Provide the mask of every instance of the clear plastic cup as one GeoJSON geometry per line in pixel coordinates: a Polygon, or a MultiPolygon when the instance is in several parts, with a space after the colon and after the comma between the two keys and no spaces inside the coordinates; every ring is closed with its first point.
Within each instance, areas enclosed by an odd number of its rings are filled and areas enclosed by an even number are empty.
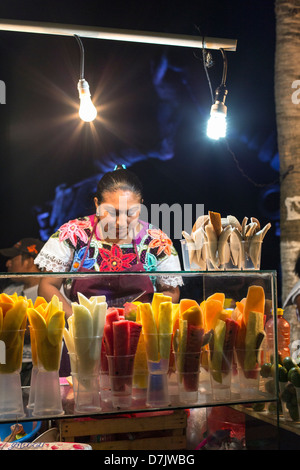
{"type": "Polygon", "coordinates": [[[10,373],[0,373],[0,419],[8,419],[12,418],[14,420],[23,418],[25,416],[22,393],[20,374],[18,371],[10,373]]]}
{"type": "Polygon", "coordinates": [[[107,356],[108,361],[109,373],[111,392],[111,398],[112,404],[114,408],[130,408],[132,401],[132,389],[133,375],[134,355],[116,356],[111,356],[107,356]]]}
{"type": "Polygon", "coordinates": [[[32,415],[37,417],[56,416],[63,415],[64,411],[62,405],[62,400],[60,390],[59,375],[58,371],[49,371],[39,368],[36,378],[34,406],[32,415]]]}
{"type": "Polygon", "coordinates": [[[184,354],[176,353],[175,355],[177,380],[178,384],[179,396],[180,401],[186,403],[194,403],[198,401],[198,394],[200,374],[200,365],[201,351],[194,353],[182,353],[184,354]]]}
{"type": "Polygon", "coordinates": [[[100,375],[88,376],[81,376],[75,373],[72,373],[73,388],[74,394],[74,411],[77,413],[96,413],[101,411],[100,375]]]}

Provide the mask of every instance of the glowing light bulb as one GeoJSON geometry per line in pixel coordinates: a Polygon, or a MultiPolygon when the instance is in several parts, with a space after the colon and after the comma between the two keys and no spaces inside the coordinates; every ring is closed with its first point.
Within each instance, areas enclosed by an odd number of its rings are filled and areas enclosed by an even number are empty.
{"type": "Polygon", "coordinates": [[[221,85],[221,86],[217,88],[215,96],[215,103],[211,106],[210,117],[207,127],[207,136],[213,139],[217,140],[220,138],[226,138],[227,123],[226,125],[227,108],[224,103],[228,92],[225,86],[221,85]]]}
{"type": "Polygon", "coordinates": [[[78,83],[78,89],[80,101],[79,116],[82,120],[86,122],[90,122],[94,120],[95,119],[97,115],[97,111],[91,100],[91,96],[88,82],[84,79],[80,79],[78,83]]]}
{"type": "Polygon", "coordinates": [[[211,113],[210,118],[208,121],[207,130],[207,136],[211,138],[212,139],[217,140],[220,138],[225,138],[226,136],[226,129],[227,125],[226,120],[226,112],[221,112],[213,108],[217,105],[213,105],[211,109],[211,113]]]}

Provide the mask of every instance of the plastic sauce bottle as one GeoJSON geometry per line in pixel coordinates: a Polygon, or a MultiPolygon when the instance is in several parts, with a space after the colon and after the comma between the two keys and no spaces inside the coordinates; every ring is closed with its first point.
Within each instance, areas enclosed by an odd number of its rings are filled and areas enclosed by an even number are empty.
{"type": "MultiPolygon", "coordinates": [[[[279,308],[277,310],[277,334],[278,356],[279,363],[286,357],[290,356],[290,351],[289,347],[290,343],[290,325],[287,320],[283,318],[283,309],[279,308]]],[[[270,356],[273,356],[274,340],[274,317],[272,316],[265,325],[265,329],[267,340],[268,349],[270,356]]]]}

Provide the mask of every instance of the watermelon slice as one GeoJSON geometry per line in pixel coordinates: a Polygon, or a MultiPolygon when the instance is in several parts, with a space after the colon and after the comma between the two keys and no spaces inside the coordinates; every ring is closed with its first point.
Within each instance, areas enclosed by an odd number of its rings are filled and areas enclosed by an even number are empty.
{"type": "Polygon", "coordinates": [[[124,305],[124,315],[127,320],[132,321],[136,321],[137,311],[139,306],[131,302],[126,302],[124,305]]]}
{"type": "Polygon", "coordinates": [[[129,352],[129,322],[126,320],[120,320],[112,322],[113,332],[113,356],[127,356],[129,352]]]}
{"type": "Polygon", "coordinates": [[[187,355],[185,357],[183,372],[183,381],[186,391],[197,391],[198,389],[199,378],[200,358],[201,351],[202,341],[204,334],[204,329],[191,324],[189,324],[187,334],[187,342],[186,351],[187,355]]]}
{"type": "Polygon", "coordinates": [[[117,309],[115,308],[109,308],[108,310],[107,308],[106,319],[103,334],[104,341],[106,353],[108,355],[113,355],[114,353],[113,329],[113,322],[118,321],[119,321],[119,313],[117,309]]]}
{"type": "Polygon", "coordinates": [[[104,336],[102,340],[101,351],[101,371],[104,372],[108,372],[108,363],[106,353],[105,343],[104,336]]]}
{"type": "Polygon", "coordinates": [[[135,355],[136,353],[139,340],[142,328],[142,325],[133,321],[128,321],[129,327],[129,347],[128,354],[131,355],[135,355]]]}
{"type": "Polygon", "coordinates": [[[233,360],[233,354],[234,346],[236,341],[239,325],[236,321],[230,318],[226,318],[225,321],[226,326],[224,342],[223,347],[223,356],[221,369],[224,374],[227,374],[232,366],[233,360]]]}

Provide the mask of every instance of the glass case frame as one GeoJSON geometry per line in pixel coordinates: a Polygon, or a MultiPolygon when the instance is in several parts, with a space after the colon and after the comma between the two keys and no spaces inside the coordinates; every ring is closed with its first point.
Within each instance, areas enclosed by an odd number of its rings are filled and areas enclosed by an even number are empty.
{"type": "MultiPolygon", "coordinates": [[[[150,276],[154,280],[162,276],[181,276],[184,285],[180,288],[180,298],[191,298],[200,303],[215,292],[224,292],[225,296],[239,301],[246,296],[247,289],[250,285],[258,283],[264,287],[270,310],[277,311],[277,278],[276,271],[201,271],[155,272],[105,273],[105,276],[150,276]]],[[[234,405],[265,402],[278,402],[278,392],[277,377],[275,377],[276,384],[273,393],[259,393],[255,396],[251,395],[234,393],[229,400],[221,401],[213,399],[211,395],[199,393],[199,398],[197,402],[189,404],[180,402],[178,398],[176,381],[170,380],[169,387],[171,401],[169,406],[149,407],[142,401],[134,400],[131,407],[127,409],[114,409],[110,403],[103,403],[101,412],[95,413],[99,416],[113,415],[122,413],[135,412],[206,407],[225,405],[234,405]]],[[[74,413],[74,401],[72,397],[72,388],[68,382],[64,381],[60,386],[64,415],[52,416],[51,419],[90,416],[94,413],[82,414],[74,413]]],[[[50,277],[65,279],[85,278],[103,276],[104,273],[87,272],[83,273],[44,273],[38,273],[39,278],[50,277]]],[[[26,277],[37,276],[37,273],[0,273],[0,282],[5,283],[12,278],[16,281],[26,277]]],[[[27,406],[30,387],[22,387],[24,406],[26,415],[21,421],[37,421],[27,406]]],[[[274,357],[277,372],[277,339],[276,320],[274,326],[274,357]]],[[[11,419],[0,419],[0,422],[11,422],[11,419]]],[[[40,418],[49,420],[49,416],[40,418]]]]}

